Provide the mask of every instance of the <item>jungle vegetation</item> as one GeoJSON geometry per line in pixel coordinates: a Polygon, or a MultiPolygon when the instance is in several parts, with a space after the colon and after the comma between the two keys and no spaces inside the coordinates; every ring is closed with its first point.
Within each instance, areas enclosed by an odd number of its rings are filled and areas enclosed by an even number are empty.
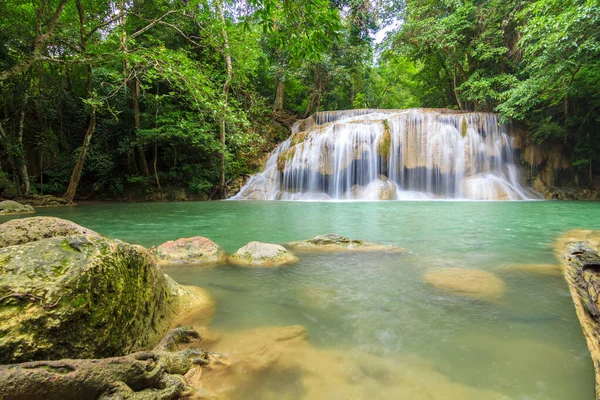
{"type": "Polygon", "coordinates": [[[87,0],[3,0],[0,5],[0,191],[5,197],[47,193],[72,199],[113,199],[157,193],[170,195],[180,189],[201,197],[222,198],[228,181],[257,170],[267,152],[288,135],[291,121],[318,111],[359,108],[445,107],[463,110],[499,112],[503,119],[525,125],[534,143],[561,143],[589,185],[600,168],[600,6],[593,0],[87,0]]]}

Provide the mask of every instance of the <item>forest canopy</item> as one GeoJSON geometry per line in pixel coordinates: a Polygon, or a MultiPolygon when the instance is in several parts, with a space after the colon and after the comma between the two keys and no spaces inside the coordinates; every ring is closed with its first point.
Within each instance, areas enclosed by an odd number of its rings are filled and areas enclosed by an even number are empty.
{"type": "Polygon", "coordinates": [[[227,182],[259,169],[266,153],[289,135],[290,122],[318,111],[360,108],[442,107],[470,111],[498,112],[504,121],[523,125],[534,143],[560,144],[570,156],[573,165],[589,185],[597,173],[600,154],[600,7],[595,0],[470,1],[454,0],[253,0],[242,1],[84,0],[6,0],[0,3],[0,180],[0,192],[6,196],[49,194],[81,199],[126,198],[159,193],[171,198],[182,190],[192,196],[224,198],[227,182]]]}

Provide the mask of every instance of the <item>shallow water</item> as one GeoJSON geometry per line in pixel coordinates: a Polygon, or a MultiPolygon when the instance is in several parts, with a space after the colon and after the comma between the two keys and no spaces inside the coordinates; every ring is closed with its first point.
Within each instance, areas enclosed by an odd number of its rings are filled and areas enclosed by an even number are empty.
{"type": "MultiPolygon", "coordinates": [[[[593,369],[566,284],[560,276],[511,273],[502,267],[515,263],[555,263],[551,244],[562,231],[577,227],[600,229],[600,205],[596,203],[570,202],[425,202],[230,202],[106,204],[40,210],[37,215],[51,215],[69,219],[111,237],[146,246],[157,245],[167,240],[198,235],[209,237],[231,252],[251,240],[278,243],[308,238],[322,233],[335,233],[365,240],[402,246],[409,254],[334,254],[300,254],[300,263],[285,268],[263,269],[241,268],[226,265],[213,268],[181,267],[165,269],[177,282],[205,287],[217,301],[217,312],[210,328],[227,333],[275,325],[303,325],[308,330],[308,342],[316,349],[331,351],[353,351],[386,360],[406,369],[413,357],[428,364],[426,371],[432,378],[443,375],[456,384],[452,388],[464,386],[498,392],[515,399],[591,399],[594,395],[593,369]],[[496,301],[478,301],[446,293],[431,287],[422,278],[427,269],[446,267],[474,268],[492,272],[506,282],[506,294],[496,301]]],[[[313,398],[300,391],[288,392],[298,378],[291,374],[284,385],[255,381],[254,398],[313,398]]],[[[374,392],[372,398],[402,398],[386,394],[374,392]]],[[[405,379],[393,385],[418,385],[413,380],[405,379]]],[[[336,398],[336,390],[321,398],[336,398]]],[[[456,399],[449,394],[434,399],[456,399]]],[[[360,381],[347,385],[362,385],[360,381]]]]}

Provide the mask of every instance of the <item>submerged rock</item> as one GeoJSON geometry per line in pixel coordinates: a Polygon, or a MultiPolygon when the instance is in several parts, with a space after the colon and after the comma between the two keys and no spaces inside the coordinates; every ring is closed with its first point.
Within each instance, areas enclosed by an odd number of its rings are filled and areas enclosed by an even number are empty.
{"type": "Polygon", "coordinates": [[[166,331],[176,314],[202,304],[204,300],[197,295],[178,285],[158,268],[151,253],[142,247],[108,239],[90,230],[68,221],[45,217],[8,221],[0,227],[0,364],[36,360],[70,358],[94,358],[120,355],[153,346],[166,331]]]}
{"type": "Polygon", "coordinates": [[[229,261],[233,264],[243,266],[280,266],[294,263],[298,261],[298,258],[282,246],[281,245],[265,243],[253,241],[239,249],[233,254],[230,256],[229,261]]]}
{"type": "Polygon", "coordinates": [[[498,270],[499,273],[508,274],[526,274],[531,275],[554,276],[562,276],[563,274],[560,265],[556,264],[510,264],[500,267],[498,270]]]}
{"type": "Polygon", "coordinates": [[[382,245],[374,243],[365,242],[361,240],[353,239],[334,234],[328,234],[324,235],[320,235],[313,238],[301,241],[288,242],[286,245],[298,251],[330,251],[334,252],[345,251],[379,251],[398,252],[403,253],[405,250],[399,247],[391,245],[382,245]]]}
{"type": "Polygon", "coordinates": [[[25,204],[21,204],[15,201],[9,200],[0,201],[0,215],[24,214],[30,213],[34,213],[35,209],[30,205],[25,204]]]}
{"type": "Polygon", "coordinates": [[[449,268],[431,269],[425,273],[424,277],[425,281],[436,288],[452,294],[458,295],[479,300],[483,300],[492,301],[501,298],[504,294],[506,289],[504,281],[495,275],[489,272],[479,270],[454,267],[449,268]]]}
{"type": "Polygon", "coordinates": [[[209,239],[201,236],[197,236],[190,238],[183,238],[173,241],[168,241],[155,248],[154,251],[159,265],[178,264],[184,263],[187,264],[205,264],[212,265],[226,262],[227,256],[221,247],[209,239]]]}
{"type": "Polygon", "coordinates": [[[229,354],[227,360],[190,379],[192,386],[198,385],[224,400],[245,398],[251,392],[255,398],[290,399],[364,399],[373,398],[387,400],[405,399],[416,400],[442,399],[449,400],[509,400],[509,397],[498,392],[472,387],[456,381],[438,371],[434,366],[415,356],[396,356],[392,358],[384,358],[358,350],[313,347],[307,340],[307,333],[303,326],[268,327],[239,332],[235,334],[225,335],[210,347],[211,352],[229,354]]]}
{"type": "Polygon", "coordinates": [[[596,376],[596,398],[600,399],[600,299],[598,295],[600,291],[600,231],[582,230],[574,230],[566,233],[557,243],[555,247],[557,254],[561,260],[564,267],[564,272],[573,300],[578,317],[592,358],[596,376]]]}

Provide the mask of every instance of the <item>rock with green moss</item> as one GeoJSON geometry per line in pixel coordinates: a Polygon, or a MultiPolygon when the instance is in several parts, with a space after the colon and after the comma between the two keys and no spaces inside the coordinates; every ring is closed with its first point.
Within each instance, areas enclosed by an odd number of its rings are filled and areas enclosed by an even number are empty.
{"type": "Polygon", "coordinates": [[[45,217],[9,221],[0,227],[0,364],[67,358],[96,358],[116,356],[152,347],[168,329],[175,315],[198,302],[197,296],[178,285],[158,268],[151,253],[142,247],[108,239],[90,230],[68,221],[45,217]]]}
{"type": "Polygon", "coordinates": [[[368,252],[373,251],[382,251],[403,253],[405,250],[400,247],[389,245],[384,245],[373,243],[371,243],[334,234],[328,234],[324,235],[320,235],[310,239],[287,243],[286,246],[298,251],[327,251],[336,252],[355,251],[357,252],[364,251],[368,252]]]}
{"type": "Polygon", "coordinates": [[[153,249],[159,265],[182,264],[213,265],[223,263],[227,261],[227,255],[221,247],[209,239],[201,236],[187,238],[183,238],[173,241],[168,241],[153,249]]]}
{"type": "Polygon", "coordinates": [[[253,241],[244,246],[231,255],[229,259],[232,264],[243,266],[265,266],[270,267],[286,265],[294,263],[298,261],[298,258],[292,253],[282,246],[276,244],[272,244],[253,241]]]}
{"type": "Polygon", "coordinates": [[[9,200],[0,201],[0,215],[24,214],[30,213],[34,213],[35,209],[30,205],[25,204],[21,204],[15,201],[9,200]]]}
{"type": "Polygon", "coordinates": [[[67,220],[53,217],[33,217],[31,218],[15,219],[7,222],[1,225],[0,234],[0,248],[10,246],[28,243],[54,237],[62,237],[72,235],[84,235],[96,237],[102,237],[98,233],[67,220]]]}

